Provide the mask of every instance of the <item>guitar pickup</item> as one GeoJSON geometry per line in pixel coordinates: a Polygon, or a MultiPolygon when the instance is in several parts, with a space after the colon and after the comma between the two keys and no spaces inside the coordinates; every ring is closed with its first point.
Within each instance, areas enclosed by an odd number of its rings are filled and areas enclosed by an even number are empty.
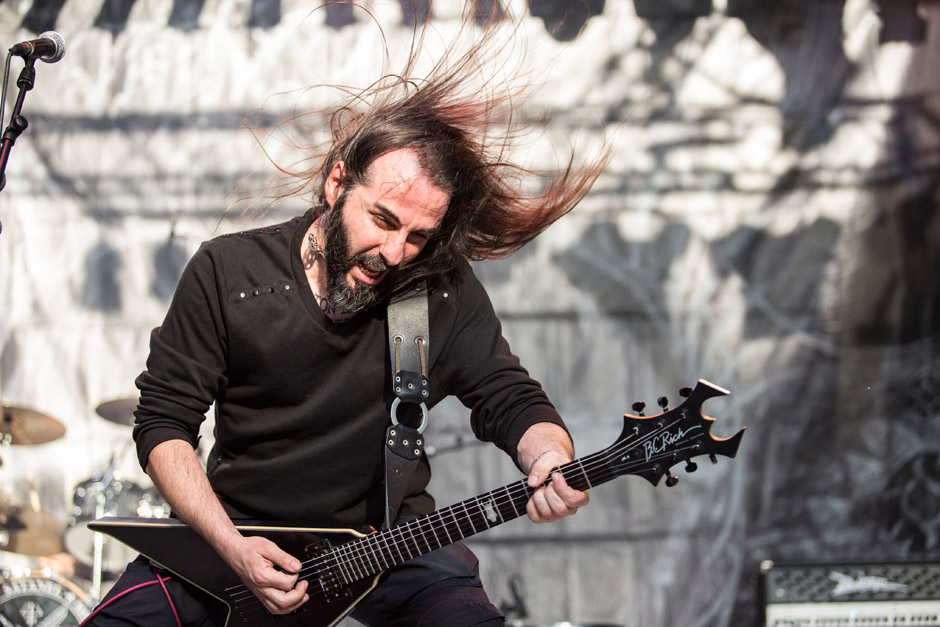
{"type": "Polygon", "coordinates": [[[327,603],[331,603],[348,599],[352,597],[352,592],[349,587],[344,584],[341,577],[336,573],[335,568],[330,565],[334,562],[331,558],[333,548],[328,539],[321,538],[305,547],[305,552],[308,559],[315,564],[315,581],[319,586],[327,603]]]}

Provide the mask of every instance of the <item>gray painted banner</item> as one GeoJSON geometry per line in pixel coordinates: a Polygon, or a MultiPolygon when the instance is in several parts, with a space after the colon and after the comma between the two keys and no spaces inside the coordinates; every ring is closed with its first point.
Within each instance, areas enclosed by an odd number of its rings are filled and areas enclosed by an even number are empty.
{"type": "MultiPolygon", "coordinates": [[[[490,595],[519,625],[576,621],[641,627],[752,626],[762,618],[758,579],[761,560],[885,561],[940,558],[940,102],[940,4],[925,1],[789,0],[768,5],[752,0],[620,0],[500,2],[479,2],[482,11],[512,9],[521,19],[517,60],[546,82],[521,112],[538,130],[519,157],[535,168],[556,166],[573,148],[588,157],[606,140],[615,146],[611,164],[583,204],[510,259],[477,264],[513,348],[565,415],[582,456],[613,443],[635,400],[654,413],[659,395],[677,405],[679,388],[704,377],[733,393],[705,404],[720,437],[749,428],[738,457],[685,474],[673,489],[629,477],[596,488],[589,508],[551,526],[518,521],[472,539],[490,595]]],[[[85,515],[78,488],[111,468],[144,494],[152,484],[137,466],[128,429],[95,411],[105,402],[133,397],[152,328],[160,324],[183,266],[203,239],[244,227],[238,197],[262,191],[276,171],[243,123],[248,118],[276,159],[289,163],[298,156],[280,146],[272,119],[328,108],[338,94],[317,84],[367,85],[380,75],[386,49],[393,63],[411,40],[410,21],[428,15],[437,33],[428,50],[447,45],[460,13],[460,2],[366,0],[374,18],[344,3],[322,6],[299,0],[30,0],[0,3],[0,32],[6,47],[51,29],[64,36],[68,52],[58,64],[39,64],[22,112],[30,123],[11,151],[0,207],[0,400],[56,418],[67,432],[53,443],[0,448],[0,494],[16,503],[34,502],[69,530],[85,515]]],[[[464,407],[448,402],[433,411],[428,441],[435,473],[431,490],[442,506],[514,481],[519,474],[504,453],[472,440],[464,407]]],[[[0,552],[0,571],[56,566],[22,554],[0,552]]],[[[96,591],[84,564],[69,577],[93,604],[96,591]]],[[[309,198],[277,206],[265,219],[271,221],[303,211],[309,198]]],[[[11,111],[22,61],[12,59],[6,106],[11,111]]],[[[312,116],[299,131],[315,137],[327,130],[327,118],[312,116]]]]}

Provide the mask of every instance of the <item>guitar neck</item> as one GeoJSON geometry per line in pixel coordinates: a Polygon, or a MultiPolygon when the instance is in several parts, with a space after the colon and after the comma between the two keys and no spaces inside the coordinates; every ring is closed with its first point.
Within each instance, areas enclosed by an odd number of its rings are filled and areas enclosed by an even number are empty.
{"type": "MultiPolygon", "coordinates": [[[[526,513],[526,505],[535,490],[524,479],[411,520],[391,529],[369,535],[334,548],[332,552],[342,578],[351,582],[370,576],[389,568],[517,518],[526,513]]],[[[570,487],[580,490],[585,490],[615,478],[615,474],[609,470],[603,460],[606,450],[562,465],[558,469],[570,487]]]]}

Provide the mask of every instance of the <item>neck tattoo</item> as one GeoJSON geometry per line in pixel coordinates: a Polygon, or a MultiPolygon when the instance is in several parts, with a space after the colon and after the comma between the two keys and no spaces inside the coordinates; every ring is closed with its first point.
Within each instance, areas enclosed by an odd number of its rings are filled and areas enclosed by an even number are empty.
{"type": "Polygon", "coordinates": [[[312,231],[307,234],[307,240],[308,248],[312,253],[316,255],[323,256],[323,253],[320,247],[316,237],[312,231]]]}

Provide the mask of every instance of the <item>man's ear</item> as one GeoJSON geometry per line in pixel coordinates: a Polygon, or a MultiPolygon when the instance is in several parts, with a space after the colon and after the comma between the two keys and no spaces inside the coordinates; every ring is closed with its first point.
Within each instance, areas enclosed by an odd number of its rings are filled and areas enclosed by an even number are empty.
{"type": "Polygon", "coordinates": [[[343,161],[338,161],[333,167],[326,179],[324,189],[326,201],[330,208],[332,208],[344,185],[346,178],[345,165],[343,161]]]}

